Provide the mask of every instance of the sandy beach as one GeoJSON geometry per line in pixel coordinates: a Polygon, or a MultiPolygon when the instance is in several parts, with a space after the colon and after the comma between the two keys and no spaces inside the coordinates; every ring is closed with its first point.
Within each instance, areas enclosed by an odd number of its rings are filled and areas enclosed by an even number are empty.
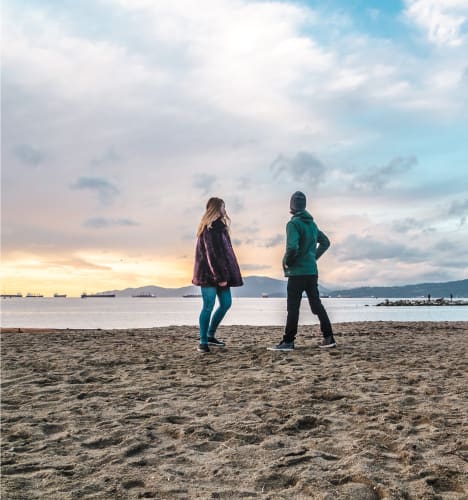
{"type": "Polygon", "coordinates": [[[301,326],[294,353],[267,352],[266,348],[281,339],[282,327],[221,326],[218,335],[228,346],[204,356],[196,352],[197,327],[174,327],[132,330],[11,330],[2,332],[2,499],[224,498],[305,499],[460,499],[468,497],[467,378],[468,323],[402,323],[380,322],[335,324],[338,349],[323,350],[316,347],[320,338],[318,326],[301,326]]]}

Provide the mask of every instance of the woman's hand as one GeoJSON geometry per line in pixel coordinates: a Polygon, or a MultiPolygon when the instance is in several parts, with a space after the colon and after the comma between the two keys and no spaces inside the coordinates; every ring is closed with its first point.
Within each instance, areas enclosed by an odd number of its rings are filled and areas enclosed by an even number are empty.
{"type": "Polygon", "coordinates": [[[219,281],[218,286],[223,287],[227,286],[227,281],[223,281],[225,282],[220,282],[219,281]]]}

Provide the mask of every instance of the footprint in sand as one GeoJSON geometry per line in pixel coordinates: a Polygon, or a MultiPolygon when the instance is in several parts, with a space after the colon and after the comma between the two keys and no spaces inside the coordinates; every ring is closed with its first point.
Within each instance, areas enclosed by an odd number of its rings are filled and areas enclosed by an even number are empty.
{"type": "Polygon", "coordinates": [[[45,434],[49,436],[50,435],[57,434],[64,431],[66,428],[66,426],[61,424],[44,424],[40,427],[44,433],[45,434]]]}
{"type": "Polygon", "coordinates": [[[327,426],[327,420],[319,419],[312,415],[307,415],[300,417],[294,417],[289,420],[280,430],[294,432],[304,430],[310,430],[322,426],[327,426]]]}
{"type": "Polygon", "coordinates": [[[145,483],[143,481],[134,479],[130,479],[130,480],[125,481],[122,483],[122,487],[127,490],[137,488],[143,488],[145,487],[145,483]]]}
{"type": "Polygon", "coordinates": [[[81,443],[81,446],[90,449],[102,449],[108,447],[120,445],[122,441],[122,437],[109,437],[107,438],[99,437],[97,438],[92,438],[88,440],[81,443]]]}
{"type": "Polygon", "coordinates": [[[298,479],[285,475],[277,473],[266,476],[262,476],[258,477],[255,481],[259,488],[261,488],[262,492],[267,493],[273,490],[281,490],[293,487],[297,484],[298,479]]]}
{"type": "Polygon", "coordinates": [[[378,500],[380,497],[373,487],[368,484],[361,483],[355,482],[350,482],[342,486],[339,490],[340,498],[354,499],[365,500],[378,500]]]}
{"type": "Polygon", "coordinates": [[[146,450],[148,447],[149,449],[149,443],[143,442],[139,442],[129,447],[125,450],[123,454],[125,458],[129,458],[139,454],[146,450]]]}

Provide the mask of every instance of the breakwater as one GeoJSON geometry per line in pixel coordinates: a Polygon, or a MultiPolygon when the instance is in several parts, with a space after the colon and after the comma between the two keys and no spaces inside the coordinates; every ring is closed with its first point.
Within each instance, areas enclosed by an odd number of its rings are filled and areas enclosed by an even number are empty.
{"type": "Polygon", "coordinates": [[[401,299],[392,301],[387,299],[383,302],[376,304],[376,306],[440,306],[468,306],[468,301],[440,298],[435,300],[421,299],[417,300],[401,299]]]}

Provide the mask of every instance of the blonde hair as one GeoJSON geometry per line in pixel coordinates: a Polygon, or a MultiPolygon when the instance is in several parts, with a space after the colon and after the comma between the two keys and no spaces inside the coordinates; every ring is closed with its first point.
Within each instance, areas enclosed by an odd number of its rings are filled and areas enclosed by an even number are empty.
{"type": "Polygon", "coordinates": [[[222,210],[224,205],[224,201],[219,198],[213,197],[208,200],[206,207],[206,210],[203,216],[199,225],[197,233],[198,238],[206,228],[211,229],[213,222],[220,218],[224,224],[228,227],[230,223],[230,219],[228,215],[222,210]]]}

